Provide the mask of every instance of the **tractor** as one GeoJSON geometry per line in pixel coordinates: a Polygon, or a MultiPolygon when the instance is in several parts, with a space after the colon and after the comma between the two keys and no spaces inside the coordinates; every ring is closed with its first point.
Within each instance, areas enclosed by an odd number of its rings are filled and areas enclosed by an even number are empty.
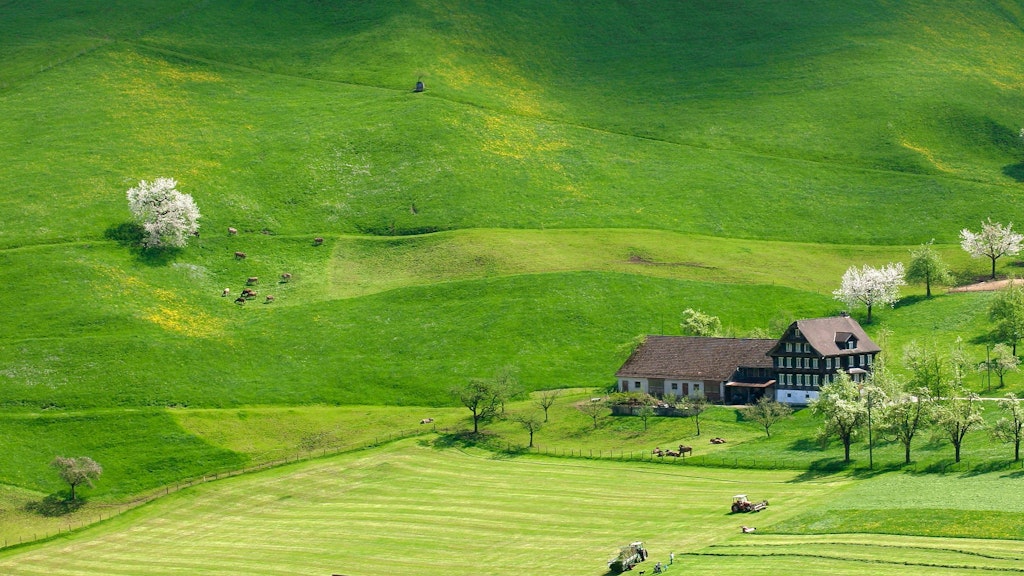
{"type": "Polygon", "coordinates": [[[630,570],[637,564],[645,560],[647,556],[647,552],[642,542],[637,541],[625,546],[621,547],[618,555],[608,562],[608,568],[610,572],[618,574],[630,570]]]}
{"type": "Polygon", "coordinates": [[[760,502],[751,502],[746,495],[734,495],[731,511],[735,513],[758,512],[768,507],[769,503],[766,499],[760,502]]]}

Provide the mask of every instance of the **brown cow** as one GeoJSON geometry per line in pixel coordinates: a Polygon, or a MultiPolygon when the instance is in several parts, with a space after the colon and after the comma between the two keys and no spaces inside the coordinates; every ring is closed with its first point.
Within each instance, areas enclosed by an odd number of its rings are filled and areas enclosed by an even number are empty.
{"type": "Polygon", "coordinates": [[[230,288],[224,288],[222,292],[222,297],[226,296],[230,294],[230,288]]]}
{"type": "Polygon", "coordinates": [[[236,251],[234,254],[235,258],[241,260],[241,259],[245,259],[247,256],[245,252],[236,251]]]}
{"type": "Polygon", "coordinates": [[[244,305],[246,302],[246,298],[242,296],[236,298],[234,302],[237,304],[244,305]]]}
{"type": "Polygon", "coordinates": [[[684,456],[688,453],[692,455],[692,447],[683,445],[679,445],[679,454],[684,456]]]}
{"type": "Polygon", "coordinates": [[[246,283],[247,285],[251,285],[258,284],[259,279],[257,278],[259,277],[248,277],[246,283]]]}
{"type": "Polygon", "coordinates": [[[276,298],[272,295],[267,295],[265,298],[265,303],[270,303],[274,301],[275,299],[276,298]]]}
{"type": "Polygon", "coordinates": [[[238,230],[232,227],[229,227],[228,230],[229,235],[236,235],[238,232],[238,230]]]}
{"type": "Polygon", "coordinates": [[[281,274],[282,282],[289,282],[292,277],[293,276],[289,273],[283,273],[281,274]]]}
{"type": "Polygon", "coordinates": [[[318,246],[322,245],[324,241],[324,237],[315,237],[313,243],[314,246],[318,246]]]}

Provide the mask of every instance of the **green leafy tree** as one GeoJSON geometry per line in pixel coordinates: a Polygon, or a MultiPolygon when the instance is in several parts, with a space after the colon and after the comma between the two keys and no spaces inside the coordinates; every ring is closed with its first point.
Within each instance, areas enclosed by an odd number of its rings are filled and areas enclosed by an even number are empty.
{"type": "Polygon", "coordinates": [[[473,378],[465,384],[454,387],[451,392],[463,405],[471,411],[473,419],[474,434],[479,434],[479,424],[493,419],[500,414],[507,398],[507,386],[495,379],[473,378]]]}
{"type": "Polygon", "coordinates": [[[718,336],[722,331],[722,326],[720,318],[689,308],[683,311],[680,326],[683,334],[694,336],[718,336]]]}
{"type": "Polygon", "coordinates": [[[1014,393],[1008,393],[1005,398],[998,400],[998,406],[1007,416],[1002,417],[993,425],[992,434],[994,438],[1003,443],[1012,443],[1014,447],[1014,461],[1020,461],[1020,449],[1021,439],[1024,434],[1024,409],[1019,398],[1014,393]]]}
{"type": "Polygon", "coordinates": [[[926,297],[931,299],[931,285],[936,284],[947,284],[951,282],[952,278],[948,267],[933,246],[934,240],[932,240],[911,251],[911,260],[905,272],[905,280],[910,283],[924,283],[926,287],[926,297]]]}
{"type": "Polygon", "coordinates": [[[86,484],[92,487],[94,482],[102,473],[102,467],[90,457],[68,457],[56,456],[51,464],[57,471],[62,480],[70,486],[70,501],[76,500],[76,487],[82,484],[86,484]]]}
{"type": "Polygon", "coordinates": [[[850,445],[867,420],[867,408],[858,388],[846,372],[839,371],[833,381],[821,387],[818,398],[811,401],[810,408],[812,413],[824,419],[824,425],[819,431],[819,437],[825,440],[834,436],[840,440],[844,447],[844,462],[850,462],[850,445]]]}
{"type": "Polygon", "coordinates": [[[905,463],[909,464],[911,460],[911,451],[913,439],[924,429],[928,422],[932,405],[930,393],[927,388],[919,388],[914,391],[903,391],[886,399],[881,403],[879,413],[880,431],[900,443],[904,448],[905,463]]]}
{"type": "Polygon", "coordinates": [[[646,405],[641,406],[637,414],[642,421],[644,426],[644,431],[646,431],[648,427],[648,422],[655,414],[654,407],[648,404],[644,404],[646,405]]]}
{"type": "Polygon", "coordinates": [[[745,406],[739,409],[745,419],[759,424],[765,431],[766,437],[770,438],[770,430],[773,425],[782,420],[791,417],[793,410],[788,404],[781,403],[766,395],[758,399],[754,404],[745,406]]]}
{"type": "Polygon", "coordinates": [[[962,445],[966,434],[972,430],[980,428],[983,424],[981,403],[978,395],[963,389],[954,390],[953,397],[945,399],[937,404],[935,410],[935,421],[940,433],[944,433],[954,446],[955,452],[955,461],[960,462],[962,445]]]}
{"type": "Polygon", "coordinates": [[[946,374],[947,362],[934,345],[922,345],[912,340],[904,349],[904,364],[910,373],[909,389],[926,388],[932,397],[941,398],[944,394],[946,386],[946,374]]]}
{"type": "Polygon", "coordinates": [[[1012,352],[1015,356],[1017,344],[1024,334],[1024,291],[1015,280],[1012,280],[1005,289],[1000,291],[996,298],[992,302],[989,309],[989,319],[996,324],[995,330],[998,338],[1012,346],[1012,352]]]}
{"type": "Polygon", "coordinates": [[[980,363],[979,370],[989,370],[998,376],[1000,389],[1004,386],[1004,378],[1007,373],[1011,372],[1015,372],[1019,370],[1020,360],[1012,351],[1010,347],[1005,344],[1000,343],[993,347],[989,359],[980,363]]]}

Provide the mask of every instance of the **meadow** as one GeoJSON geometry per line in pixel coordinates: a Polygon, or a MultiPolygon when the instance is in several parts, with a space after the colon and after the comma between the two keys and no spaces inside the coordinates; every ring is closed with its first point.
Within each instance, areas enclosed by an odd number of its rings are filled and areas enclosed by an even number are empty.
{"type": "Polygon", "coordinates": [[[932,536],[816,534],[815,526],[799,526],[806,513],[825,509],[866,507],[884,515],[887,525],[897,524],[908,514],[929,512],[928,506],[999,516],[1005,502],[991,495],[1018,483],[994,473],[967,479],[899,476],[899,489],[913,491],[917,500],[895,506],[884,490],[894,487],[888,476],[854,481],[840,474],[801,480],[793,471],[743,471],[633,463],[586,461],[567,462],[534,456],[502,457],[471,447],[456,449],[427,438],[404,440],[384,447],[209,483],[174,494],[91,528],[0,555],[0,570],[13,576],[49,573],[73,575],[134,573],[273,574],[531,574],[561,572],[604,575],[606,562],[627,541],[644,540],[651,554],[645,570],[675,554],[672,571],[712,571],[726,575],[788,573],[913,574],[1018,573],[1021,559],[1019,542],[1022,526],[1013,533],[968,533],[940,523],[932,536]],[[768,510],[739,517],[728,512],[733,494],[742,491],[771,500],[768,510]],[[740,524],[756,525],[756,534],[740,534],[740,524]],[[955,485],[961,497],[950,500],[947,490],[955,485]]]}
{"type": "MultiPolygon", "coordinates": [[[[393,466],[392,454],[430,470],[430,454],[487,476],[502,457],[546,469],[589,470],[580,481],[593,493],[613,490],[602,476],[640,468],[671,476],[695,471],[720,484],[734,466],[755,481],[788,482],[838,472],[836,449],[811,442],[816,424],[803,412],[769,441],[727,408],[708,413],[708,426],[735,441],[678,467],[603,458],[694,439],[690,419],[658,420],[643,432],[635,419],[605,419],[595,431],[572,404],[604,390],[639,334],[678,334],[681,310],[695,308],[720,317],[729,335],[777,334],[793,320],[841,312],[832,294],[847,267],[907,260],[911,249],[932,239],[962,284],[984,277],[989,262],[970,259],[958,246],[958,233],[986,219],[1020,223],[1024,145],[1019,137],[1024,7],[1018,2],[903,1],[697,2],[479,3],[437,0],[232,2],[44,0],[0,2],[0,433],[0,537],[22,540],[104,518],[164,489],[167,499],[103,522],[97,532],[112,536],[210,491],[195,518],[232,508],[230,487],[264,480],[237,478],[171,494],[183,481],[326,451],[364,449],[400,431],[428,437],[418,419],[434,415],[443,438],[457,439],[466,417],[450,395],[451,386],[513,366],[525,391],[565,389],[556,421],[537,437],[539,454],[525,455],[523,433],[510,422],[494,423],[487,438],[463,449],[488,466],[473,468],[454,451],[404,445],[266,472],[267,481],[304,484],[288,475],[304,466],[393,466]],[[201,235],[182,250],[145,251],[125,240],[127,188],[161,176],[174,177],[202,210],[201,235]],[[62,489],[48,462],[57,454],[93,455],[106,470],[83,508],[49,516],[40,506],[62,489]],[[254,275],[259,298],[239,307],[231,299],[254,275]]],[[[779,554],[751,557],[718,521],[719,496],[706,509],[710,541],[673,540],[681,525],[666,515],[654,522],[652,541],[704,553],[680,559],[708,569],[793,569],[884,573],[896,566],[857,560],[866,543],[849,534],[830,544],[820,530],[890,532],[896,513],[802,509],[811,524],[791,521],[764,538],[779,554]],[[799,555],[841,541],[841,561],[799,555]]],[[[987,311],[993,293],[948,293],[910,285],[896,308],[875,311],[868,333],[882,337],[898,370],[904,346],[915,341],[948,351],[957,340],[980,362],[991,339],[987,311]]],[[[911,474],[996,475],[995,490],[1016,481],[1002,447],[979,433],[963,467],[951,471],[946,444],[922,439],[911,474]]],[[[1019,533],[987,534],[984,527],[1009,522],[986,507],[970,534],[931,534],[926,510],[894,545],[917,563],[929,547],[943,548],[948,569],[979,542],[915,541],[916,536],[1019,538],[1019,533]]],[[[558,570],[595,565],[623,536],[604,525],[606,539],[560,548],[558,570]]],[[[415,554],[394,573],[430,573],[428,543],[398,539],[362,543],[415,554]]],[[[502,552],[474,551],[507,572],[545,546],[540,537],[502,552]]],[[[273,559],[271,538],[241,531],[224,540],[266,542],[267,553],[246,566],[292,573],[273,559]]],[[[1012,374],[998,391],[972,373],[967,385],[990,397],[1024,390],[1024,375],[1012,374]]],[[[60,573],[49,547],[30,561],[7,555],[8,566],[60,573]]],[[[854,466],[834,482],[873,486],[858,443],[854,466]]],[[[898,469],[899,448],[881,442],[875,454],[882,469],[898,469]]],[[[127,545],[170,570],[191,570],[134,541],[127,545]]],[[[211,550],[202,562],[234,557],[240,565],[251,559],[238,550],[211,550]]],[[[424,514],[416,531],[461,508],[455,504],[424,514]]],[[[993,540],[988,568],[1003,570],[1004,545],[993,540]]],[[[1020,260],[1007,256],[997,266],[1002,277],[1018,275],[1020,260]]],[[[117,554],[110,561],[67,573],[112,573],[117,554]]],[[[577,534],[567,516],[553,520],[551,533],[577,534]]],[[[291,568],[329,572],[310,555],[291,568]]],[[[611,526],[629,507],[625,501],[601,520],[611,526]]],[[[180,534],[200,529],[182,510],[180,534]]],[[[441,496],[468,503],[482,490],[441,496]]],[[[296,515],[284,529],[309,532],[296,515]]],[[[491,533],[493,550],[512,527],[491,533]]],[[[553,502],[569,511],[577,494],[553,502]]],[[[310,502],[327,492],[311,483],[310,502]]],[[[525,469],[513,481],[537,481],[525,469]]]]}

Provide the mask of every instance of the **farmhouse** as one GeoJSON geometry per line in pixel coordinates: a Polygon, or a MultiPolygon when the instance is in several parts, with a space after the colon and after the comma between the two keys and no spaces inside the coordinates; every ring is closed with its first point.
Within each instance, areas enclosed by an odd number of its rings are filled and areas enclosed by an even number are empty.
{"type": "Polygon", "coordinates": [[[778,340],[665,336],[649,335],[616,373],[618,391],[643,392],[659,397],[671,394],[680,397],[706,396],[712,402],[749,403],[768,393],[782,403],[804,405],[817,397],[820,386],[832,381],[839,370],[844,370],[856,381],[862,381],[870,371],[875,357],[881,350],[867,335],[858,323],[847,315],[833,317],[799,320],[792,323],[778,340]]]}
{"type": "Polygon", "coordinates": [[[659,397],[670,394],[691,397],[703,395],[713,402],[734,401],[745,402],[762,394],[774,384],[772,362],[767,353],[777,345],[777,340],[696,337],[659,336],[653,335],[647,337],[616,374],[619,390],[623,392],[643,392],[659,397]]]}

